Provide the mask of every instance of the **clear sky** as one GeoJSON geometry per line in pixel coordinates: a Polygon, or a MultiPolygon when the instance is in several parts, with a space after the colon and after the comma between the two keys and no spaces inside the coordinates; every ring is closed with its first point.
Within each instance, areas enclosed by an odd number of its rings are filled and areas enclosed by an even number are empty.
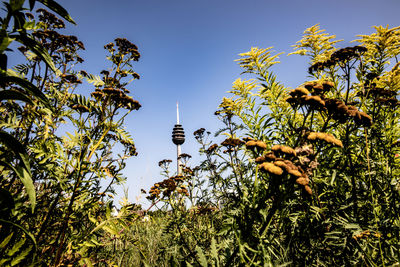
{"type": "MultiPolygon", "coordinates": [[[[136,71],[142,77],[128,88],[132,94],[142,105],[141,110],[132,112],[126,122],[126,128],[132,133],[139,155],[128,160],[125,174],[128,179],[126,185],[129,189],[129,198],[133,203],[141,188],[148,190],[153,184],[161,179],[158,162],[163,159],[176,159],[176,149],[171,140],[171,132],[176,120],[175,111],[176,100],[179,102],[181,112],[180,119],[186,133],[186,140],[181,151],[193,155],[195,163],[198,147],[191,133],[202,127],[215,132],[221,125],[214,115],[221,100],[227,93],[235,79],[239,77],[241,70],[234,61],[239,53],[246,52],[252,47],[274,47],[274,51],[287,53],[280,57],[281,64],[275,67],[278,79],[287,86],[294,87],[305,81],[307,63],[304,57],[286,55],[293,51],[291,46],[300,39],[304,30],[317,23],[329,33],[346,40],[338,45],[344,47],[359,34],[368,34],[373,32],[372,25],[380,25],[399,26],[400,0],[303,0],[240,0],[116,0],[112,1],[98,0],[56,0],[66,8],[78,25],[67,24],[67,32],[76,35],[86,45],[86,51],[81,54],[85,61],[81,68],[93,74],[97,74],[107,66],[103,46],[118,37],[126,38],[137,45],[142,56],[136,64],[136,71]]],[[[88,84],[83,84],[80,90],[88,92],[94,89],[88,84]]],[[[149,206],[143,195],[140,201],[144,206],[149,206]]]]}

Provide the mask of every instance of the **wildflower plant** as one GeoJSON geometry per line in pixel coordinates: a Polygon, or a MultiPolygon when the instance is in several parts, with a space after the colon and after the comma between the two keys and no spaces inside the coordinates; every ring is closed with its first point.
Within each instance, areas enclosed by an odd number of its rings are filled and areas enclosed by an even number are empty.
{"type": "MultiPolygon", "coordinates": [[[[65,26],[64,20],[42,8],[31,14],[23,7],[24,1],[11,1],[5,4],[8,14],[1,20],[3,29],[7,29],[9,21],[14,15],[15,28],[8,33],[9,37],[1,37],[3,41],[17,34],[22,45],[17,50],[26,57],[26,62],[7,69],[2,69],[1,94],[12,96],[1,98],[0,108],[1,112],[0,127],[3,139],[12,136],[13,145],[1,146],[0,157],[1,163],[1,207],[8,203],[6,209],[2,208],[0,223],[0,265],[62,265],[91,264],[101,260],[101,254],[92,253],[109,242],[108,235],[121,236],[121,230],[127,227],[127,220],[135,216],[124,206],[114,217],[111,213],[113,207],[114,187],[122,183],[125,179],[121,172],[125,165],[126,159],[137,154],[133,140],[123,127],[125,117],[131,112],[140,108],[139,102],[133,99],[126,88],[131,81],[140,77],[132,70],[132,61],[137,61],[140,56],[136,46],[125,39],[117,38],[113,44],[114,50],[107,49],[110,54],[111,68],[100,75],[93,75],[78,69],[83,60],[78,53],[86,48],[77,37],[59,33],[65,26]],[[84,96],[79,87],[86,80],[94,86],[88,96],[84,96]],[[117,156],[112,149],[119,145],[121,153],[117,156]]],[[[40,2],[69,21],[74,22],[62,7],[53,1],[29,1],[31,11],[36,2],[40,2]]],[[[11,52],[6,49],[2,49],[2,57],[11,52]]]]}
{"type": "MultiPolygon", "coordinates": [[[[218,144],[206,140],[204,130],[195,131],[195,137],[201,146],[200,153],[206,157],[196,174],[207,182],[209,193],[208,200],[211,206],[218,207],[219,213],[207,218],[212,233],[217,234],[212,238],[198,237],[197,242],[189,241],[173,244],[185,247],[186,262],[203,266],[207,264],[230,266],[274,266],[280,264],[305,265],[390,265],[399,262],[399,220],[397,211],[400,206],[398,144],[400,138],[398,106],[399,76],[398,52],[399,28],[375,27],[376,33],[359,36],[358,45],[340,48],[340,41],[315,25],[306,30],[302,39],[294,45],[294,54],[308,57],[310,64],[306,72],[307,79],[294,89],[288,88],[279,82],[272,69],[281,54],[272,54],[272,48],[263,49],[255,48],[240,55],[239,64],[250,80],[237,79],[233,84],[230,97],[224,97],[216,114],[224,126],[216,135],[223,135],[225,140],[218,144]]],[[[196,236],[196,232],[183,215],[170,222],[186,230],[189,236],[196,236]]]]}

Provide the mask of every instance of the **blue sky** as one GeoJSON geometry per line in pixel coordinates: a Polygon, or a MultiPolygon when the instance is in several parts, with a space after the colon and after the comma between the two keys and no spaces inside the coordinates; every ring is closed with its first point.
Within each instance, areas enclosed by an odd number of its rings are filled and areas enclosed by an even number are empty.
{"type": "MultiPolygon", "coordinates": [[[[171,139],[171,132],[176,119],[175,112],[176,101],[179,101],[181,113],[180,118],[186,133],[186,141],[182,148],[183,152],[193,155],[195,163],[198,159],[196,156],[198,148],[192,134],[197,129],[203,127],[213,132],[222,126],[213,114],[231,86],[233,81],[239,77],[241,70],[234,61],[239,53],[246,52],[252,47],[274,47],[274,51],[287,53],[280,57],[281,64],[275,67],[279,80],[287,86],[294,87],[306,80],[306,58],[286,55],[292,51],[291,45],[300,39],[304,29],[317,23],[329,33],[346,40],[338,45],[344,47],[359,34],[368,34],[373,31],[372,26],[389,24],[391,28],[399,25],[400,0],[337,0],[333,1],[319,0],[300,1],[296,0],[241,0],[116,0],[112,1],[98,0],[58,0],[69,12],[78,25],[67,24],[67,32],[76,35],[86,45],[86,50],[81,54],[85,61],[81,68],[93,74],[97,74],[107,66],[103,46],[118,37],[126,38],[137,45],[142,56],[135,68],[142,78],[128,87],[132,94],[143,106],[140,110],[132,113],[126,122],[126,128],[131,132],[136,144],[139,155],[130,159],[125,172],[130,201],[134,202],[142,187],[147,190],[156,182],[162,179],[159,174],[158,162],[164,158],[175,159],[176,151],[171,139]]],[[[82,92],[89,92],[94,89],[88,84],[81,86],[82,92]]],[[[143,196],[140,202],[145,206],[147,202],[143,196]]]]}

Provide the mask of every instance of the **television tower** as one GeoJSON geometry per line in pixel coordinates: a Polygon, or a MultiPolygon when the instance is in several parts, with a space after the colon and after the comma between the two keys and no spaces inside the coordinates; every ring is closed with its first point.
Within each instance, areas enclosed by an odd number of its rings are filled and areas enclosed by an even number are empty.
{"type": "Polygon", "coordinates": [[[179,114],[178,101],[176,105],[177,111],[177,122],[174,127],[173,130],[172,135],[172,139],[173,143],[177,146],[177,174],[180,175],[181,175],[182,170],[181,169],[181,162],[180,158],[181,150],[181,143],[182,145],[185,141],[185,137],[184,130],[182,126],[179,122],[179,114]]]}

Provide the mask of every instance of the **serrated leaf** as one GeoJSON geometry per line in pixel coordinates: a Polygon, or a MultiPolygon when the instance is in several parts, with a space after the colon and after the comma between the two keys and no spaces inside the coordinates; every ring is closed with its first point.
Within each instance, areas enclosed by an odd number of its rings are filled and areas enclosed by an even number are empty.
{"type": "Polygon", "coordinates": [[[13,232],[5,238],[0,244],[0,249],[1,249],[5,248],[11,239],[14,233],[13,232]]]}
{"type": "Polygon", "coordinates": [[[198,258],[198,260],[201,266],[203,267],[207,267],[208,265],[207,260],[202,250],[199,246],[196,246],[195,250],[196,250],[198,258]]]}
{"type": "Polygon", "coordinates": [[[23,246],[26,240],[27,239],[21,238],[13,247],[8,249],[7,254],[7,255],[11,257],[16,253],[17,253],[19,249],[23,246]]]}
{"type": "Polygon", "coordinates": [[[100,76],[96,75],[94,75],[88,74],[88,77],[86,79],[87,81],[97,87],[102,86],[105,84],[103,80],[102,80],[100,76]]]}
{"type": "Polygon", "coordinates": [[[11,262],[11,266],[15,266],[19,264],[22,260],[24,260],[32,249],[32,246],[29,246],[29,247],[20,252],[11,262]]]}
{"type": "Polygon", "coordinates": [[[211,248],[211,255],[214,260],[215,258],[216,264],[216,266],[219,266],[219,262],[218,251],[216,247],[216,243],[215,238],[212,238],[211,243],[210,250],[211,248]]]}
{"type": "Polygon", "coordinates": [[[50,55],[48,53],[46,49],[38,42],[27,35],[21,32],[19,35],[13,35],[9,37],[16,38],[14,39],[24,45],[33,52],[40,58],[49,66],[51,70],[58,75],[60,72],[55,66],[50,55]]]}

